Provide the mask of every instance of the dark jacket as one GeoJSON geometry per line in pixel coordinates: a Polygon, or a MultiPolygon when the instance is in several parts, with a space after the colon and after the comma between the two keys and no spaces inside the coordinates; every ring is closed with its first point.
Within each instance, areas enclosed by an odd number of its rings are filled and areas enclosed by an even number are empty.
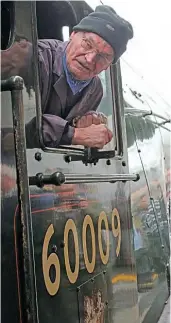
{"type": "MultiPolygon", "coordinates": [[[[67,83],[63,68],[62,59],[64,51],[67,45],[67,42],[63,42],[56,40],[40,40],[38,43],[38,56],[39,64],[40,86],[43,120],[43,133],[45,145],[49,147],[57,147],[60,145],[71,145],[74,129],[72,126],[72,121],[75,117],[84,115],[89,111],[95,111],[97,108],[102,98],[103,94],[102,86],[99,77],[94,77],[87,87],[84,88],[80,93],[73,95],[71,90],[67,83]]],[[[36,121],[34,117],[26,126],[27,147],[32,148],[39,147],[39,142],[36,130],[36,121]]]]}

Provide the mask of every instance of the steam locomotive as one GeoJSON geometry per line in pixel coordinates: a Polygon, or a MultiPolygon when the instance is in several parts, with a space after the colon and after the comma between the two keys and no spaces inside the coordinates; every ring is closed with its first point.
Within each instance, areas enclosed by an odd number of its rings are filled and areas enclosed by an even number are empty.
{"type": "Polygon", "coordinates": [[[56,148],[46,147],[43,142],[41,105],[39,85],[39,73],[37,61],[37,39],[57,39],[64,40],[71,32],[74,25],[95,8],[84,1],[1,1],[1,8],[1,140],[1,231],[2,313],[2,322],[59,323],[124,323],[156,323],[169,296],[170,282],[169,260],[170,250],[169,232],[170,214],[170,115],[171,107],[136,75],[125,60],[121,60],[100,75],[103,87],[103,98],[97,110],[107,115],[108,127],[113,131],[114,139],[100,151],[79,146],[63,146],[56,148]],[[10,55],[14,55],[21,65],[18,43],[23,40],[30,43],[34,53],[33,62],[25,67],[20,75],[10,68],[10,55]],[[26,142],[26,125],[35,117],[41,148],[28,149],[26,142]]]}

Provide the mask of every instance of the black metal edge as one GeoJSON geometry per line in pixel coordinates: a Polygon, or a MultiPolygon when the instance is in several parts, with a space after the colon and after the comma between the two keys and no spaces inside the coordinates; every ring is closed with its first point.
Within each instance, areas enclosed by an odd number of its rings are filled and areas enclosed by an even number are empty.
{"type": "Polygon", "coordinates": [[[27,166],[26,147],[25,132],[24,113],[24,109],[22,95],[22,91],[18,91],[14,90],[16,91],[11,91],[12,103],[12,109],[14,130],[15,146],[16,158],[17,174],[18,194],[22,227],[23,256],[24,274],[25,303],[27,316],[28,320],[30,316],[32,323],[38,323],[37,306],[37,298],[36,279],[35,272],[34,249],[33,243],[32,220],[29,195],[29,189],[27,173],[27,166]]]}
{"type": "Polygon", "coordinates": [[[43,138],[42,121],[41,102],[40,92],[39,87],[39,78],[38,63],[37,65],[38,59],[38,50],[37,43],[38,39],[37,30],[37,24],[36,9],[36,5],[35,1],[31,3],[32,9],[32,31],[33,51],[33,70],[35,82],[35,90],[36,110],[36,122],[38,134],[39,141],[41,149],[43,150],[46,148],[44,144],[43,138]]]}
{"type": "Polygon", "coordinates": [[[2,80],[1,83],[1,92],[5,91],[22,90],[23,90],[24,84],[24,83],[23,79],[19,76],[14,76],[10,77],[10,78],[6,80],[2,80]]]}
{"type": "Polygon", "coordinates": [[[118,64],[113,65],[113,71],[111,80],[112,82],[112,89],[114,100],[115,107],[114,114],[117,130],[117,145],[118,143],[117,152],[117,156],[123,157],[123,134],[122,129],[121,112],[121,108],[123,101],[122,83],[121,76],[120,62],[116,63],[118,64]]]}

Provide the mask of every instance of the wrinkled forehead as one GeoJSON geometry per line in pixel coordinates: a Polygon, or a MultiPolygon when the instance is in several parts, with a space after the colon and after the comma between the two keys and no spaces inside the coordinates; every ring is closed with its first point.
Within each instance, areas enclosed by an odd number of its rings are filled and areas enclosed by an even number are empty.
{"type": "Polygon", "coordinates": [[[113,49],[110,44],[107,43],[103,38],[96,34],[91,32],[85,32],[84,34],[86,37],[87,38],[97,47],[101,47],[100,46],[104,48],[110,52],[111,52],[111,54],[113,53],[113,49]]]}

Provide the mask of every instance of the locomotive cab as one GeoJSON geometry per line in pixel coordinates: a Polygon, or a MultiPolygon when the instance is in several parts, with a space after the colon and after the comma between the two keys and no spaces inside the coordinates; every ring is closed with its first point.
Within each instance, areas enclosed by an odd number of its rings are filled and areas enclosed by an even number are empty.
{"type": "Polygon", "coordinates": [[[42,125],[43,113],[40,86],[40,73],[38,63],[38,42],[44,39],[55,39],[67,41],[74,25],[93,10],[87,2],[81,1],[2,1],[1,11],[2,15],[1,70],[2,118],[1,122],[2,142],[1,172],[2,178],[2,322],[37,322],[102,323],[123,322],[138,323],[143,318],[156,323],[168,296],[168,285],[166,271],[168,260],[168,227],[166,209],[166,192],[165,173],[169,163],[164,163],[163,154],[165,147],[162,140],[162,130],[170,131],[159,124],[154,112],[157,105],[157,99],[151,111],[146,99],[135,94],[132,84],[128,86],[134,78],[123,66],[122,62],[113,65],[99,75],[103,88],[103,97],[98,107],[98,111],[103,112],[107,118],[107,125],[113,133],[113,140],[101,150],[72,145],[53,148],[44,144],[42,125]],[[28,132],[30,122],[35,123],[34,132],[28,132]],[[35,134],[39,145],[34,144],[35,134]],[[124,80],[124,75],[129,75],[128,80],[124,80]],[[155,312],[155,319],[150,319],[155,312]]]}

